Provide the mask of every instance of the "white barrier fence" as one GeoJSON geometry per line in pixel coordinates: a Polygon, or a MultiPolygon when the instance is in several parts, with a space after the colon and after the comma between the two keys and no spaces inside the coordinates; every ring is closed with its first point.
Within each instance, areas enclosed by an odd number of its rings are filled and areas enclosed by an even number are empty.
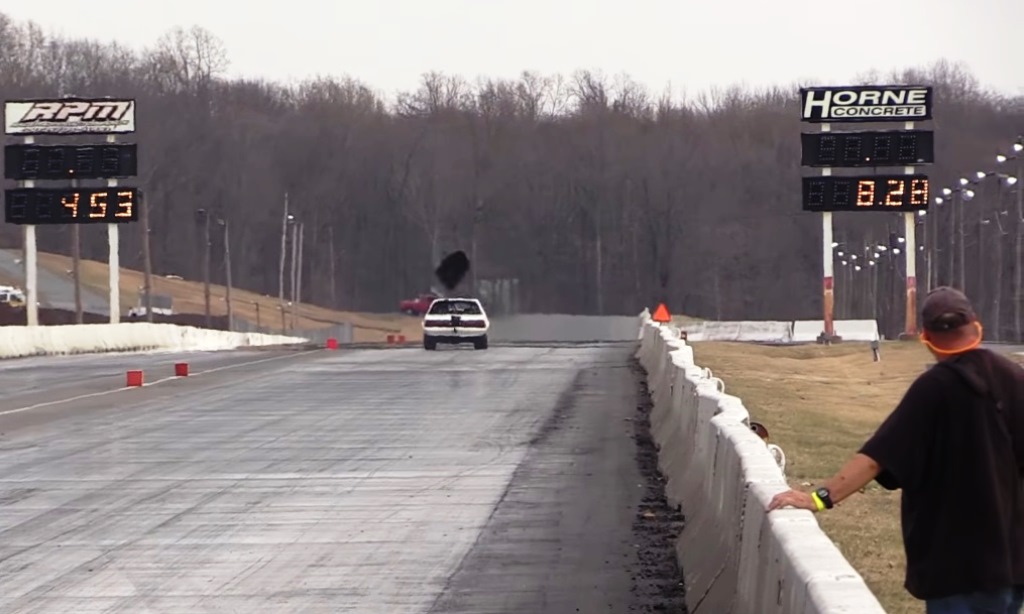
{"type": "Polygon", "coordinates": [[[305,343],[306,338],[214,330],[170,324],[130,323],[116,324],[86,324],[47,326],[0,326],[0,358],[12,358],[28,356],[106,352],[167,350],[172,351],[208,351],[234,349],[244,347],[305,343]]]}
{"type": "Polygon", "coordinates": [[[653,403],[651,431],[659,450],[659,466],[666,479],[666,494],[670,505],[680,506],[687,520],[676,547],[683,573],[690,612],[718,614],[881,614],[885,611],[861,578],[819,526],[811,511],[784,509],[766,513],[766,508],[773,495],[788,488],[784,475],[765,443],[750,428],[750,415],[739,398],[724,393],[724,383],[708,370],[694,364],[693,348],[679,338],[679,328],[652,322],[646,310],[641,316],[640,348],[637,356],[647,373],[653,403]]]}
{"type": "MultiPolygon", "coordinates": [[[[684,327],[689,341],[735,341],[786,344],[795,343],[814,343],[824,329],[824,321],[806,320],[804,321],[701,321],[688,324],[684,327]]],[[[881,339],[876,320],[834,320],[834,332],[842,339],[848,341],[872,341],[881,339]]]]}

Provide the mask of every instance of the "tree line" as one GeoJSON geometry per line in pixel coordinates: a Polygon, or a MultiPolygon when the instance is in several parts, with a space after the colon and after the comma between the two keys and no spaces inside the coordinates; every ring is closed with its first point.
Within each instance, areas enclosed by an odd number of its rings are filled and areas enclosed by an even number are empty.
{"type": "MultiPolygon", "coordinates": [[[[195,215],[199,209],[230,222],[232,281],[236,286],[277,295],[284,205],[304,225],[301,300],[349,310],[394,311],[399,300],[429,289],[434,265],[448,252],[462,248],[474,263],[469,285],[488,279],[516,279],[522,311],[630,315],[664,300],[674,312],[719,319],[808,319],[821,317],[821,232],[819,216],[801,212],[799,99],[796,85],[761,89],[723,88],[683,100],[651,92],[626,77],[610,78],[589,70],[561,76],[524,72],[519,78],[470,81],[456,75],[426,73],[417,88],[391,99],[356,79],[321,77],[291,87],[259,79],[227,79],[228,56],[223,44],[203,28],[172,29],[142,53],[113,43],[46,36],[34,23],[17,23],[0,13],[0,91],[5,99],[74,95],[136,98],[140,172],[137,184],[145,190],[154,273],[202,278],[204,232],[195,215]]],[[[927,170],[935,185],[953,185],[962,174],[982,169],[1013,136],[1024,133],[1024,99],[989,92],[965,68],[944,61],[890,75],[864,74],[861,83],[925,83],[936,88],[937,163],[927,170]]],[[[998,285],[1004,301],[1013,296],[1012,275],[998,275],[984,246],[993,240],[970,230],[1008,205],[993,197],[973,199],[965,240],[985,242],[966,249],[968,278],[981,275],[979,303],[989,309],[998,285]]],[[[889,283],[868,306],[854,283],[837,274],[837,303],[847,291],[859,300],[841,304],[845,317],[879,317],[888,336],[902,330],[901,267],[893,265],[889,283]]],[[[878,243],[900,229],[898,215],[836,214],[836,238],[846,244],[878,243]]],[[[122,231],[122,264],[141,269],[143,229],[139,224],[122,231]]],[[[64,227],[39,227],[39,249],[68,254],[71,232],[64,227]]],[[[82,257],[105,260],[107,242],[103,228],[82,228],[82,257]]],[[[927,247],[942,251],[955,245],[960,236],[940,220],[927,247]]],[[[999,218],[1006,224],[1004,268],[1014,267],[1012,239],[1021,222],[1016,215],[999,218]]],[[[223,284],[223,232],[211,232],[215,282],[223,284]]],[[[6,224],[0,236],[5,246],[20,247],[20,229],[6,224]]]]}

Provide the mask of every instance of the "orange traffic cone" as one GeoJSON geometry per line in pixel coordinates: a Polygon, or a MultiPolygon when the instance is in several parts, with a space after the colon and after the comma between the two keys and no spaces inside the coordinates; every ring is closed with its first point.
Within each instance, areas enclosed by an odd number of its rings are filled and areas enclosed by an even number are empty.
{"type": "Polygon", "coordinates": [[[671,316],[665,304],[660,302],[652,317],[653,321],[661,323],[667,323],[671,322],[671,316]]]}

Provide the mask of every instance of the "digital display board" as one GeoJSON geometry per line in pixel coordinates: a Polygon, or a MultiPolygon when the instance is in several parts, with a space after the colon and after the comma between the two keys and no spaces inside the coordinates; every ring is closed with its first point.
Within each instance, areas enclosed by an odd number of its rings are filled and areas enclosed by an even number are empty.
{"type": "Polygon", "coordinates": [[[4,191],[5,222],[15,224],[45,225],[50,224],[127,223],[138,220],[138,189],[129,187],[107,187],[103,188],[31,188],[8,189],[4,191]]]}
{"type": "Polygon", "coordinates": [[[868,167],[911,166],[934,163],[934,132],[922,130],[902,131],[868,131],[805,133],[801,134],[802,150],[802,165],[812,167],[868,167]]]}
{"type": "Polygon", "coordinates": [[[901,212],[927,210],[930,198],[930,188],[928,176],[921,174],[912,175],[889,175],[850,177],[824,176],[803,178],[803,210],[814,212],[839,211],[872,211],[901,212]]]}
{"type": "Polygon", "coordinates": [[[25,180],[99,179],[137,176],[137,144],[108,144],[91,145],[47,145],[25,144],[5,145],[4,171],[6,179],[25,180]]]}

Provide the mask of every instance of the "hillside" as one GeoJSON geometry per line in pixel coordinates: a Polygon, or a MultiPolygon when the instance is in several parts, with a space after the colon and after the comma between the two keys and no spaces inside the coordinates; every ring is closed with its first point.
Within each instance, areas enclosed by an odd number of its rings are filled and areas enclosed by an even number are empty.
{"type": "MultiPolygon", "coordinates": [[[[382,341],[388,334],[401,333],[412,339],[418,336],[418,319],[398,314],[373,314],[339,311],[308,304],[299,304],[296,309],[295,331],[316,330],[347,322],[355,328],[355,342],[382,341]]],[[[271,332],[280,332],[285,324],[291,330],[292,310],[286,306],[284,322],[277,297],[263,295],[233,287],[231,296],[234,317],[255,326],[269,328],[271,332]]],[[[153,294],[172,297],[174,313],[204,314],[204,290],[202,281],[172,279],[153,275],[153,294]]],[[[38,256],[41,298],[45,301],[49,292],[73,296],[72,261],[70,257],[41,251],[38,256]],[[58,277],[67,284],[65,288],[53,288],[58,277]],[[50,288],[41,280],[45,275],[49,281],[50,288]]],[[[80,263],[83,294],[101,297],[108,296],[108,263],[82,259],[80,263]]],[[[120,268],[120,294],[122,318],[129,308],[138,303],[144,277],[141,271],[125,268],[120,268]]],[[[215,317],[227,315],[225,286],[210,284],[211,312],[215,317]]],[[[24,287],[24,279],[8,270],[0,275],[0,284],[8,284],[24,287]]]]}

